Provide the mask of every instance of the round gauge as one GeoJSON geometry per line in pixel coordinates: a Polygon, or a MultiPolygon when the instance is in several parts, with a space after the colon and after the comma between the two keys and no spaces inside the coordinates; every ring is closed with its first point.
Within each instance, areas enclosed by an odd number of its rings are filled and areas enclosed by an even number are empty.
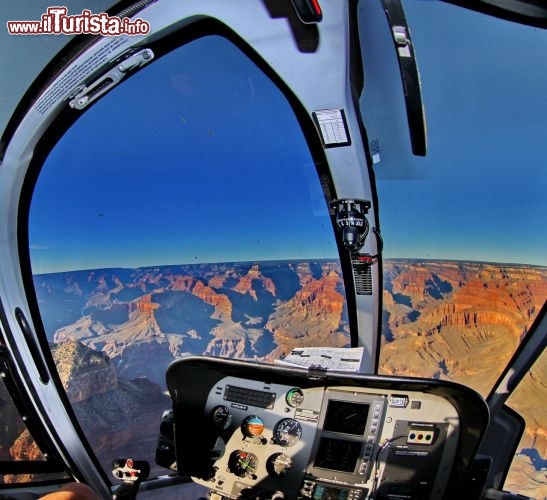
{"type": "Polygon", "coordinates": [[[241,426],[244,436],[249,437],[255,437],[259,436],[263,433],[264,429],[264,424],[263,420],[259,417],[255,415],[247,416],[243,421],[241,426]]]}
{"type": "Polygon", "coordinates": [[[232,415],[230,411],[226,406],[222,405],[218,405],[211,411],[211,415],[214,425],[218,428],[224,430],[228,429],[231,424],[232,420],[232,415]]]}
{"type": "Polygon", "coordinates": [[[255,477],[256,469],[258,465],[258,457],[253,453],[239,450],[233,452],[230,456],[228,467],[232,473],[239,477],[255,477]]]}
{"type": "Polygon", "coordinates": [[[275,442],[282,446],[287,447],[293,446],[302,436],[302,428],[299,422],[291,418],[286,418],[279,421],[275,426],[273,433],[273,437],[275,442]]]}
{"type": "Polygon", "coordinates": [[[291,457],[286,454],[282,453],[275,453],[268,458],[266,465],[267,470],[270,475],[276,477],[285,477],[289,473],[292,468],[292,461],[291,457]]]}
{"type": "Polygon", "coordinates": [[[286,401],[288,405],[294,408],[300,407],[304,400],[304,394],[302,390],[298,388],[293,388],[287,392],[286,397],[286,401]]]}

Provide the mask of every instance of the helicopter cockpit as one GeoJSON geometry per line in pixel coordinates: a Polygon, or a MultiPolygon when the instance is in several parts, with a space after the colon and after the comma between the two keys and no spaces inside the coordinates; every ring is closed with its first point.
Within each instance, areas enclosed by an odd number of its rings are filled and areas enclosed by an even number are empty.
{"type": "Polygon", "coordinates": [[[488,421],[488,408],[480,397],[464,388],[430,382],[353,374],[329,373],[325,370],[256,365],[248,362],[195,357],[181,360],[170,366],[167,375],[169,391],[173,399],[173,410],[165,415],[156,458],[212,490],[210,498],[353,498],[453,498],[472,497],[477,493],[468,490],[478,478],[470,478],[472,458],[488,421]]]}
{"type": "Polygon", "coordinates": [[[472,2],[453,0],[215,0],[67,1],[63,7],[41,0],[28,5],[12,1],[1,38],[0,157],[0,497],[34,499],[72,481],[86,483],[103,499],[143,499],[427,500],[547,498],[545,467],[546,432],[547,242],[544,232],[546,176],[542,141],[547,122],[545,47],[547,12],[539,0],[472,2]]]}

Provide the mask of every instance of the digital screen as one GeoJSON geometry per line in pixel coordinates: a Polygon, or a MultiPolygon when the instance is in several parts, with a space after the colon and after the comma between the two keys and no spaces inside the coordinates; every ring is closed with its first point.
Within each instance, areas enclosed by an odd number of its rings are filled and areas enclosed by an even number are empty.
{"type": "Polygon", "coordinates": [[[363,435],[365,429],[369,411],[369,404],[335,400],[329,400],[324,423],[322,428],[327,431],[355,435],[363,435]]]}
{"type": "Polygon", "coordinates": [[[361,443],[357,441],[349,441],[322,437],[320,441],[314,464],[315,467],[344,472],[354,473],[357,461],[361,452],[361,443]]]}
{"type": "Polygon", "coordinates": [[[334,487],[317,484],[314,490],[312,500],[347,500],[349,492],[347,489],[342,489],[334,487]]]}

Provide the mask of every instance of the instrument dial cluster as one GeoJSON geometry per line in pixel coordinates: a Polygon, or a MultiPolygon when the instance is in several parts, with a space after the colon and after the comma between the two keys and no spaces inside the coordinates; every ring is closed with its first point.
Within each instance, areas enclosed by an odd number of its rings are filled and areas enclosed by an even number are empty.
{"type": "MultiPolygon", "coordinates": [[[[313,409],[321,407],[322,391],[312,389],[305,392],[302,388],[279,385],[264,386],[262,383],[249,381],[247,386],[238,386],[237,381],[228,379],[221,392],[218,387],[210,393],[205,410],[209,418],[209,427],[217,440],[222,440],[222,446],[217,445],[217,449],[223,449],[223,455],[215,461],[215,475],[210,486],[219,491],[236,487],[234,485],[253,487],[259,484],[275,490],[286,488],[287,481],[294,482],[293,492],[297,493],[301,475],[309,460],[310,447],[304,444],[313,441],[318,422],[319,413],[313,409]]],[[[238,496],[232,492],[224,491],[229,495],[238,496]]]]}

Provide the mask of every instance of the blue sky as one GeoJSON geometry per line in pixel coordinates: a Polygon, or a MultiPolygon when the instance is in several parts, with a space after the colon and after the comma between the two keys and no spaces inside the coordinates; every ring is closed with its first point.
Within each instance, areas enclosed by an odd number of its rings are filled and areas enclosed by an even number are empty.
{"type": "Polygon", "coordinates": [[[292,110],[272,83],[226,41],[216,38],[199,40],[163,58],[111,92],[80,118],[61,140],[46,162],[32,202],[30,224],[33,270],[39,272],[66,269],[112,266],[128,267],[167,264],[240,260],[335,257],[336,250],[327,210],[312,159],[292,110]]]}
{"type": "MultiPolygon", "coordinates": [[[[129,267],[181,263],[266,259],[335,257],[336,249],[314,167],[297,122],[277,89],[227,42],[202,39],[158,61],[110,93],[80,118],[62,139],[46,163],[32,202],[30,225],[31,254],[34,272],[117,266],[129,267]]],[[[390,136],[390,122],[371,124],[370,130],[379,135],[383,161],[375,167],[379,189],[381,222],[386,257],[454,258],[547,265],[546,202],[547,172],[544,148],[547,123],[547,66],[544,62],[547,33],[495,21],[487,21],[452,7],[427,1],[405,2],[421,72],[429,135],[429,153],[426,159],[413,157],[390,136]],[[443,43],[428,43],[429,36],[443,43]]],[[[404,115],[393,115],[399,122],[407,124],[404,115]]]]}
{"type": "MultiPolygon", "coordinates": [[[[426,159],[408,155],[409,146],[398,142],[395,120],[406,125],[402,107],[394,103],[388,108],[394,119],[390,122],[372,108],[369,116],[380,119],[369,124],[373,139],[377,133],[384,158],[375,168],[378,184],[382,228],[387,256],[467,259],[547,265],[547,162],[545,151],[547,127],[547,68],[545,61],[547,32],[472,13],[454,6],[431,1],[406,1],[405,6],[420,70],[428,133],[428,153],[426,159]]],[[[380,100],[386,96],[380,94],[372,94],[380,100]]],[[[384,88],[391,83],[382,81],[384,88]]]]}

